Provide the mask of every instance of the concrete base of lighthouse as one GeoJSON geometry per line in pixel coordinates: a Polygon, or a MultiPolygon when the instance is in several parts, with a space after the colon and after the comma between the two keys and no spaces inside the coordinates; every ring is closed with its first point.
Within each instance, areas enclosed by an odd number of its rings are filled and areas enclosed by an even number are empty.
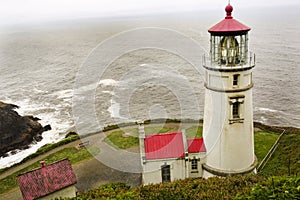
{"type": "Polygon", "coordinates": [[[253,173],[256,173],[256,167],[258,163],[256,156],[255,159],[253,163],[248,167],[244,169],[238,170],[224,170],[215,168],[206,164],[204,164],[202,165],[203,171],[203,178],[207,178],[215,176],[225,177],[228,176],[241,175],[253,173]]]}

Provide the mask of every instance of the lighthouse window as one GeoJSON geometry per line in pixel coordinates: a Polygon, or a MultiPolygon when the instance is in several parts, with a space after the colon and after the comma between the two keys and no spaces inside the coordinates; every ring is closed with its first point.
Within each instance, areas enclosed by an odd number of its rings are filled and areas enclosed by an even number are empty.
{"type": "Polygon", "coordinates": [[[238,80],[239,76],[240,75],[237,74],[233,75],[233,86],[237,86],[238,84],[238,80]]]}
{"type": "Polygon", "coordinates": [[[231,111],[230,113],[231,115],[229,121],[230,124],[237,123],[243,123],[244,119],[243,118],[244,112],[243,114],[244,107],[243,107],[245,96],[243,95],[236,95],[238,96],[229,97],[229,102],[231,111]]]}
{"type": "Polygon", "coordinates": [[[236,102],[232,104],[232,114],[233,118],[239,118],[239,104],[241,103],[238,102],[236,102]]]}

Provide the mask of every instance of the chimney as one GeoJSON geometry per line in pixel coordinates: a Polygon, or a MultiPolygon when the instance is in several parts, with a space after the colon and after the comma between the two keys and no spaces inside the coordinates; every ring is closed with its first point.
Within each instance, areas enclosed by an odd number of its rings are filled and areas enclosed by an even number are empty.
{"type": "Polygon", "coordinates": [[[139,139],[140,151],[141,163],[143,166],[146,162],[145,155],[145,148],[144,144],[145,140],[145,136],[144,121],[140,120],[138,122],[137,120],[138,128],[139,139]]]}
{"type": "Polygon", "coordinates": [[[42,168],[46,167],[45,166],[45,161],[40,161],[41,167],[42,168]]]}

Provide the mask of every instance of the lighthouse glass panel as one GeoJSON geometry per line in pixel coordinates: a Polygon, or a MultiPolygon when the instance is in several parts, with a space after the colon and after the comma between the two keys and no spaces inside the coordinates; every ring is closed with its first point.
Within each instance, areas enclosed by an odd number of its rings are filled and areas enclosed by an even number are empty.
{"type": "Polygon", "coordinates": [[[239,62],[239,44],[235,38],[236,37],[230,36],[224,36],[221,41],[220,44],[220,58],[221,64],[233,65],[239,62]]]}
{"type": "Polygon", "coordinates": [[[232,36],[234,35],[228,36],[218,36],[212,35],[211,38],[211,62],[220,66],[224,65],[230,67],[232,67],[246,64],[247,63],[248,55],[247,57],[248,51],[248,38],[247,34],[243,34],[245,35],[232,36]]]}

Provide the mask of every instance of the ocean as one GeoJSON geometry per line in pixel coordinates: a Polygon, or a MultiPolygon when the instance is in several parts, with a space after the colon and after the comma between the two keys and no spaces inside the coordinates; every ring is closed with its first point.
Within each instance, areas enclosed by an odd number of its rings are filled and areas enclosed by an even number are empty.
{"type": "MultiPolygon", "coordinates": [[[[209,51],[209,36],[207,29],[224,18],[224,13],[214,16],[206,13],[178,14],[141,17],[132,17],[122,18],[73,20],[13,27],[0,30],[0,101],[19,105],[18,113],[22,115],[32,115],[40,118],[42,125],[50,124],[53,130],[43,133],[44,140],[33,145],[28,149],[0,159],[0,168],[12,165],[32,153],[45,144],[60,141],[69,130],[74,130],[75,124],[86,133],[96,131],[107,125],[121,122],[160,118],[187,118],[198,119],[203,117],[204,97],[204,86],[201,62],[202,56],[209,51]],[[114,55],[119,48],[125,52],[114,55]],[[178,53],[181,47],[186,55],[178,53]],[[113,60],[104,65],[113,54],[113,60]],[[198,45],[198,49],[194,51],[192,45],[198,45]],[[191,63],[191,59],[196,61],[191,63]]],[[[256,16],[250,15],[250,10],[236,18],[251,27],[249,40],[250,50],[256,54],[256,65],[253,75],[254,84],[253,93],[254,120],[270,125],[300,127],[300,78],[300,24],[294,14],[289,13],[283,17],[275,14],[265,15],[259,12],[256,16]]]]}

